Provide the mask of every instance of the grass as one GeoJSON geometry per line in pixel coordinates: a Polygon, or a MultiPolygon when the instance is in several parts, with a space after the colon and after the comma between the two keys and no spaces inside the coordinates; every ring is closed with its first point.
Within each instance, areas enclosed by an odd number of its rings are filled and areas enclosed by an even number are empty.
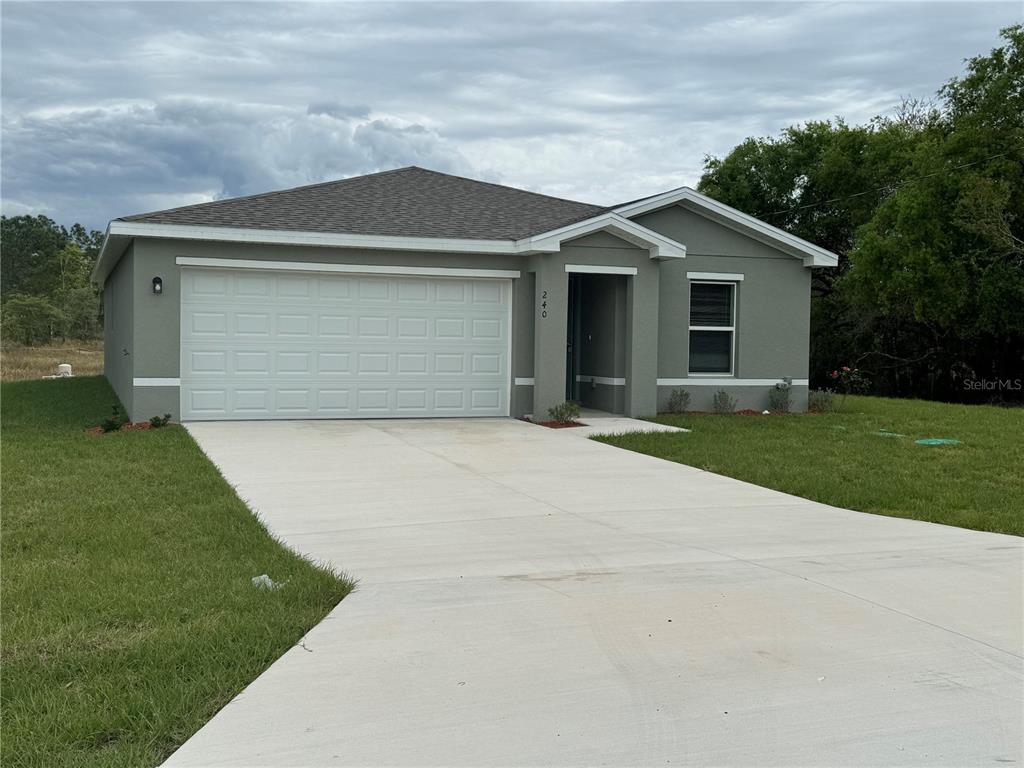
{"type": "Polygon", "coordinates": [[[75,376],[90,376],[103,374],[103,348],[102,341],[94,340],[70,340],[42,346],[27,347],[9,343],[4,343],[0,360],[0,378],[6,381],[39,379],[44,376],[56,373],[56,366],[61,363],[71,363],[75,376]]]}
{"type": "Polygon", "coordinates": [[[101,377],[68,380],[3,383],[2,388],[2,608],[3,681],[0,762],[5,766],[138,766],[158,764],[316,623],[351,590],[351,583],[302,559],[271,538],[181,427],[93,436],[83,432],[106,416],[116,397],[101,377]],[[250,578],[265,573],[286,586],[274,592],[254,588],[250,578]]]}
{"type": "Polygon", "coordinates": [[[866,397],[850,397],[839,412],[826,414],[796,414],[781,416],[756,416],[691,414],[659,416],[656,421],[692,429],[690,433],[635,434],[595,438],[601,441],[836,506],[883,515],[916,519],[980,530],[1024,536],[1024,410],[866,397]],[[915,445],[916,438],[943,437],[961,439],[962,445],[931,447],[915,445]],[[905,436],[895,438],[878,435],[882,428],[905,436]]]}

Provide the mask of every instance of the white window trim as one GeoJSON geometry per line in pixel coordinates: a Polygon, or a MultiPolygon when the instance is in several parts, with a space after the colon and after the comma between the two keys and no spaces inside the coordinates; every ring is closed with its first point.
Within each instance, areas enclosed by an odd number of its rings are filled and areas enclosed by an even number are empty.
{"type": "Polygon", "coordinates": [[[250,269],[280,271],[319,272],[361,274],[424,276],[495,279],[510,279],[519,278],[521,274],[519,270],[504,270],[461,268],[422,267],[387,265],[363,265],[311,262],[293,262],[220,258],[176,257],[176,264],[180,266],[231,269],[250,269]]]}
{"type": "Polygon", "coordinates": [[[584,265],[580,264],[566,264],[564,268],[566,273],[598,274],[619,275],[627,275],[636,276],[638,273],[638,267],[618,266],[584,265]]]}
{"type": "Polygon", "coordinates": [[[686,274],[688,279],[698,281],[739,282],[744,280],[744,274],[740,273],[726,273],[704,272],[687,272],[686,274]]]}
{"type": "Polygon", "coordinates": [[[694,280],[689,281],[688,312],[687,359],[687,376],[697,378],[725,377],[732,378],[736,376],[735,364],[736,338],[737,289],[735,282],[718,280],[694,280]],[[688,325],[692,314],[692,287],[696,284],[730,285],[732,289],[730,305],[731,315],[731,326],[698,326],[688,325]],[[730,344],[729,371],[707,372],[695,372],[690,370],[691,352],[691,335],[692,331],[714,331],[730,333],[730,344]]]}

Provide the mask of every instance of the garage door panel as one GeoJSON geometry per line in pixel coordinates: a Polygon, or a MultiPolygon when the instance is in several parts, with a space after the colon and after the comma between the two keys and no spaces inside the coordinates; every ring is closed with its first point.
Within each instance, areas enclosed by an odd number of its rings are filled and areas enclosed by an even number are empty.
{"type": "Polygon", "coordinates": [[[414,416],[494,416],[507,414],[510,282],[427,278],[365,277],[194,269],[182,271],[182,412],[185,419],[350,418],[414,416]]]}

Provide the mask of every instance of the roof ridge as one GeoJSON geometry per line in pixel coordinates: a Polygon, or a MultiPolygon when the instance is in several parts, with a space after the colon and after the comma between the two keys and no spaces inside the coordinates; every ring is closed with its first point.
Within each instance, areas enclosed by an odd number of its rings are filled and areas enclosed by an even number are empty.
{"type": "Polygon", "coordinates": [[[506,190],[513,190],[518,192],[561,202],[572,203],[578,205],[584,205],[599,209],[605,208],[604,206],[568,198],[559,197],[517,187],[498,183],[485,181],[468,177],[413,165],[399,170],[417,170],[436,175],[448,177],[506,190]]]}
{"type": "Polygon", "coordinates": [[[335,179],[262,192],[248,195],[236,196],[152,211],[142,212],[115,219],[120,221],[134,218],[179,211],[222,203],[251,200],[278,194],[318,188],[339,184],[355,179],[359,179],[390,174],[419,168],[416,166],[402,166],[402,167],[369,173],[350,176],[339,179],[335,179]]]}

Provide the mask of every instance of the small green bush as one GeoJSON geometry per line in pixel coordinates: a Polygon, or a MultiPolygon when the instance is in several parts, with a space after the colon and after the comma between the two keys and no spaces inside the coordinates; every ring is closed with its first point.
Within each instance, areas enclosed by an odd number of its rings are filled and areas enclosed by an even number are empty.
{"type": "Polygon", "coordinates": [[[667,406],[670,413],[678,414],[686,412],[689,407],[690,397],[690,393],[684,389],[674,389],[670,394],[667,406]]]}
{"type": "Polygon", "coordinates": [[[781,382],[777,383],[770,388],[769,393],[769,410],[774,413],[788,413],[791,408],[791,397],[792,379],[788,377],[784,377],[781,382]]]}
{"type": "Polygon", "coordinates": [[[111,415],[102,421],[100,426],[105,433],[114,432],[118,431],[127,421],[127,417],[123,413],[119,405],[114,404],[111,409],[111,415]]]}
{"type": "Polygon", "coordinates": [[[808,397],[808,407],[809,411],[823,413],[832,412],[836,409],[834,391],[825,389],[827,390],[810,390],[808,397]]]}
{"type": "Polygon", "coordinates": [[[730,396],[725,390],[718,390],[715,394],[713,400],[713,411],[718,414],[730,414],[734,412],[736,407],[736,400],[730,396]]]}
{"type": "Polygon", "coordinates": [[[573,402],[566,401],[550,408],[548,414],[550,420],[561,424],[573,422],[580,416],[580,409],[579,405],[573,402]]]}
{"type": "Polygon", "coordinates": [[[170,422],[171,414],[167,413],[162,416],[154,416],[149,419],[150,426],[154,429],[164,427],[170,422]]]}

